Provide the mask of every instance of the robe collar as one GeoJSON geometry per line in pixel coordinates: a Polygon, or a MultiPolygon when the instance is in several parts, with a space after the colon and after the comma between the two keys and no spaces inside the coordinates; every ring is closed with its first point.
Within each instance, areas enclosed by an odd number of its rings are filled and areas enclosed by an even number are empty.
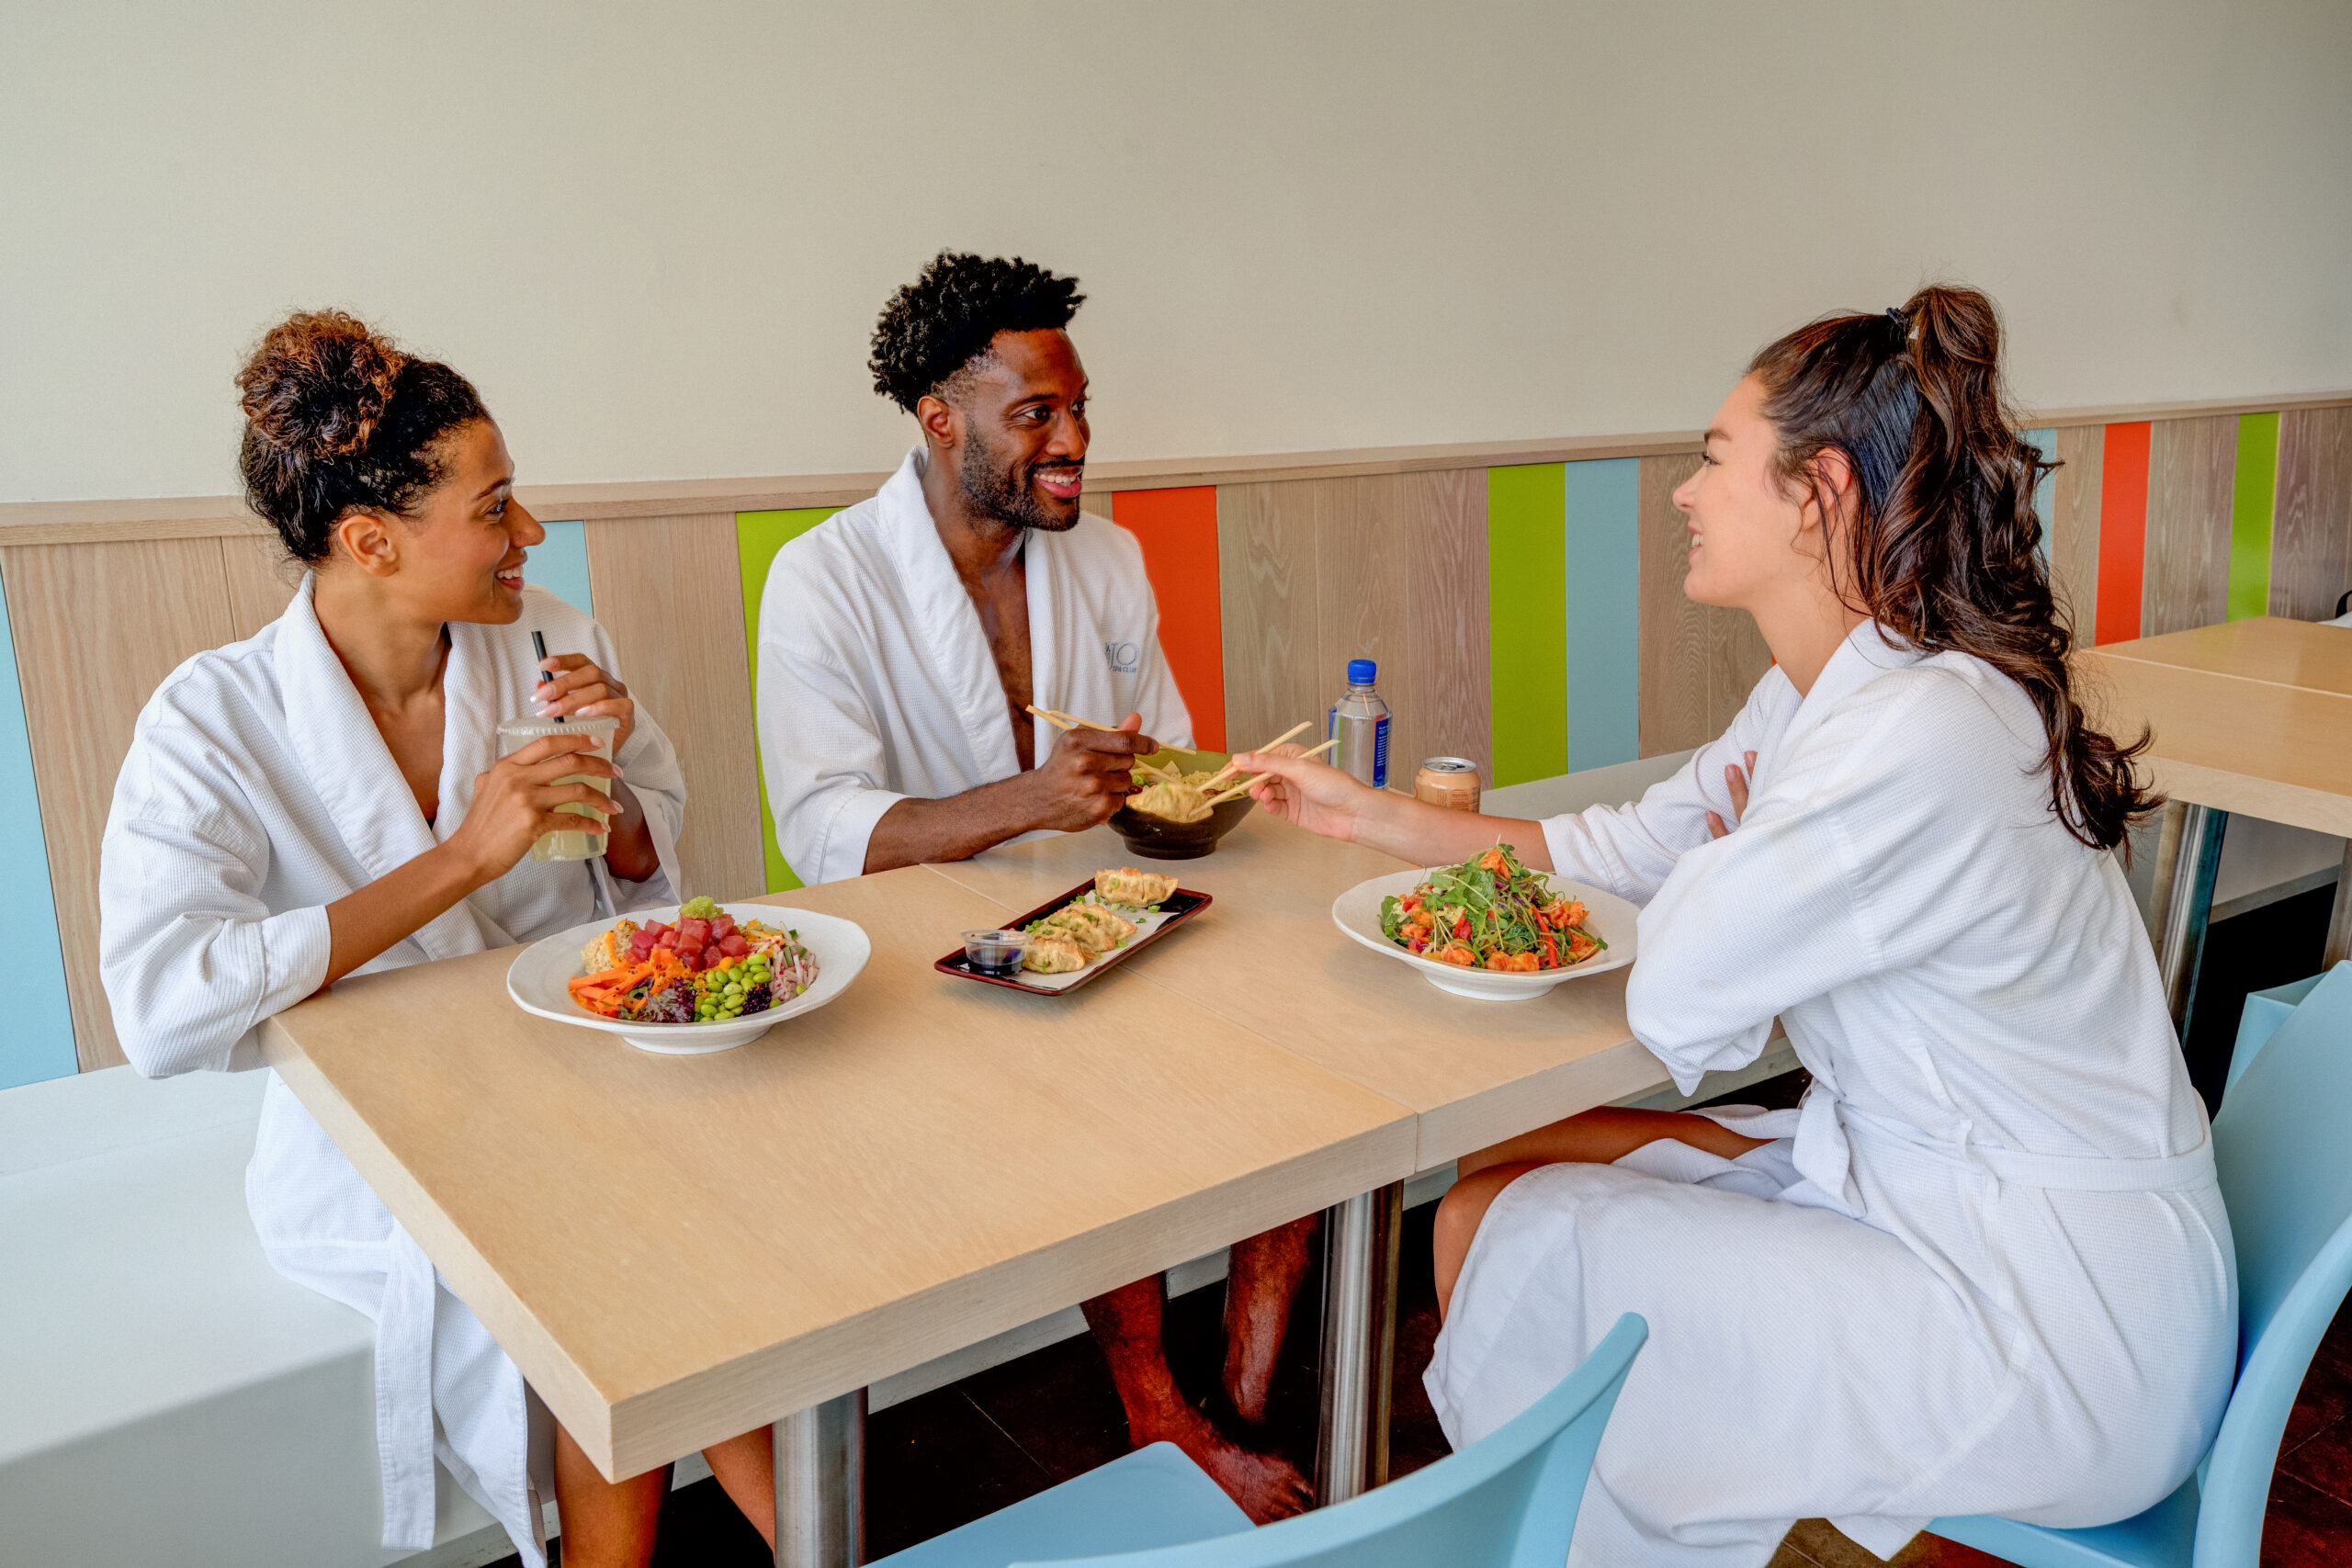
{"type": "MultiPolygon", "coordinates": [[[[901,586],[914,612],[913,634],[956,706],[956,717],[984,780],[1012,778],[1020,770],[1002,684],[982,622],[941,539],[922,487],[928,458],[923,447],[913,448],[877,494],[877,516],[886,547],[899,572],[901,586]]],[[[1039,695],[1056,688],[1058,637],[1051,588],[1058,554],[1056,537],[1030,529],[1023,539],[1033,689],[1039,695]]],[[[1044,758],[1051,739],[1042,720],[1034,720],[1034,755],[1044,758]]]]}
{"type": "MultiPolygon", "coordinates": [[[[427,824],[381,734],[318,621],[313,602],[315,574],[307,574],[284,615],[274,655],[290,749],[337,832],[372,882],[429,850],[454,830],[469,802],[473,778],[494,760],[496,714],[482,707],[479,627],[452,626],[449,661],[444,672],[445,735],[436,824],[427,824]]],[[[510,939],[463,899],[412,935],[430,958],[440,959],[507,944],[510,939]]]]}
{"type": "Polygon", "coordinates": [[[1866,621],[1853,628],[1825,666],[1775,745],[1781,750],[1819,724],[1835,705],[1882,673],[1908,667],[1928,657],[1892,629],[1873,621],[1866,621]]]}

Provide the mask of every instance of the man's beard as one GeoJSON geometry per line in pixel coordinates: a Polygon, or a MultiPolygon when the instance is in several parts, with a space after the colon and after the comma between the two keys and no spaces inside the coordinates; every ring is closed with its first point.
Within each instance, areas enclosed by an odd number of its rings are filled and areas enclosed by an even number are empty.
{"type": "Polygon", "coordinates": [[[998,451],[976,429],[970,430],[958,468],[958,480],[966,498],[976,511],[1012,528],[1060,533],[1074,527],[1079,518],[1075,512],[1065,517],[1047,511],[1022,475],[1009,463],[1000,462],[998,451]]]}

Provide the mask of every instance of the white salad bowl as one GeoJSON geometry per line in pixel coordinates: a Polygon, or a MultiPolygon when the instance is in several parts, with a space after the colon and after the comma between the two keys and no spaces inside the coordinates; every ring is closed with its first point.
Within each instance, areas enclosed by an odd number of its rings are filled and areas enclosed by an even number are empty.
{"type": "MultiPolygon", "coordinates": [[[[584,924],[530,945],[513,962],[506,979],[511,998],[524,1010],[540,1018],[620,1035],[630,1044],[650,1053],[684,1055],[717,1053],[750,1043],[779,1023],[825,1006],[847,988],[868,961],[872,946],[866,933],[854,921],[809,910],[742,902],[720,907],[740,924],[757,919],[775,927],[797,931],[818,964],[818,979],[808,990],[790,1001],[760,1013],[729,1020],[685,1023],[651,1023],[606,1019],[580,1007],[569,992],[569,982],[585,973],[581,955],[587,943],[617,922],[611,919],[584,924]]],[[[621,916],[639,924],[676,923],[680,907],[671,906],[621,916]]]]}
{"type": "Polygon", "coordinates": [[[1452,994],[1485,1000],[1534,999],[1564,982],[1623,967],[1634,962],[1637,908],[1612,894],[1563,878],[1547,876],[1548,885],[1559,895],[1584,902],[1589,913],[1586,928],[1609,944],[1602,952],[1575,966],[1536,973],[1501,972],[1452,965],[1409,953],[1385,935],[1381,919],[1383,900],[1389,896],[1405,897],[1430,876],[1427,870],[1409,870],[1367,880],[1340,895],[1332,906],[1332,919],[1341,931],[1368,948],[1415,968],[1432,985],[1452,994]]]}

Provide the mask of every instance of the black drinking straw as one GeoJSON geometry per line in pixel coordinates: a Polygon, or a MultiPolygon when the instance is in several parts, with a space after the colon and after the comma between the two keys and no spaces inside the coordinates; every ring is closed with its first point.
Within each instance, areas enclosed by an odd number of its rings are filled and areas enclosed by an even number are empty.
{"type": "MultiPolygon", "coordinates": [[[[542,668],[538,671],[538,683],[543,685],[553,679],[553,674],[543,668],[548,656],[543,634],[535,628],[530,634],[536,655],[542,668]]],[[[565,722],[564,716],[559,714],[555,717],[555,722],[561,724],[565,722]]]]}

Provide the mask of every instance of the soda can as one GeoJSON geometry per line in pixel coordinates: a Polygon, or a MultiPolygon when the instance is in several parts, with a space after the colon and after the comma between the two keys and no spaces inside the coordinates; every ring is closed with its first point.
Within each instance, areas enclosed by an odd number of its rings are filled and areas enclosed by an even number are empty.
{"type": "Polygon", "coordinates": [[[1416,775],[1415,795],[1418,799],[1445,808],[1475,813],[1478,811],[1481,796],[1481,782],[1474,762],[1466,758],[1441,756],[1423,760],[1416,775]]]}

